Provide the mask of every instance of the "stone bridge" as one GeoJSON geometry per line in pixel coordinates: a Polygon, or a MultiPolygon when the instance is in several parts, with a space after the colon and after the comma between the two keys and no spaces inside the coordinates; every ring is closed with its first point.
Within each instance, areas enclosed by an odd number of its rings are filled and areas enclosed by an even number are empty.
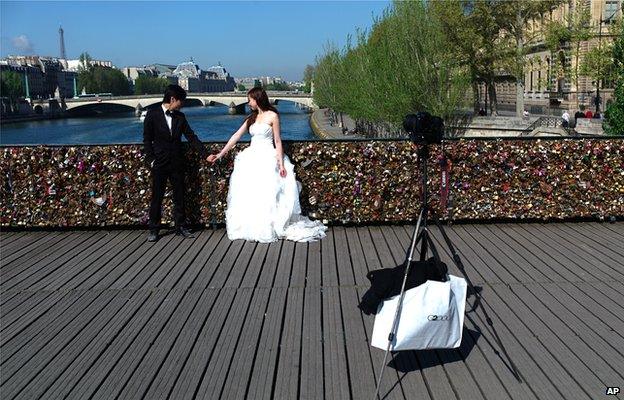
{"type": "MultiPolygon", "coordinates": [[[[72,99],[65,99],[65,110],[75,110],[82,107],[91,107],[94,105],[103,105],[107,104],[111,105],[126,106],[132,108],[138,112],[161,102],[163,95],[134,95],[132,96],[120,96],[114,97],[106,96],[72,99]]],[[[220,104],[229,107],[229,113],[244,113],[244,108],[247,103],[247,95],[243,92],[223,92],[219,93],[188,93],[187,97],[187,101],[194,102],[201,102],[202,106],[207,106],[220,104]]],[[[280,101],[290,101],[305,107],[313,109],[317,108],[310,94],[304,94],[285,92],[268,92],[269,97],[272,102],[277,103],[280,101]]]]}

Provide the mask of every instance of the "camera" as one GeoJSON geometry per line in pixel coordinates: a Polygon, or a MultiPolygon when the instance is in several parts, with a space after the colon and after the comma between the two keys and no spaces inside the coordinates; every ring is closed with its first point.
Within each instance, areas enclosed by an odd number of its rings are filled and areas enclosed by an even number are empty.
{"type": "Polygon", "coordinates": [[[408,133],[412,141],[416,143],[432,144],[441,142],[444,134],[444,123],[442,118],[434,116],[427,112],[419,112],[415,114],[409,114],[404,118],[403,127],[408,133]]]}

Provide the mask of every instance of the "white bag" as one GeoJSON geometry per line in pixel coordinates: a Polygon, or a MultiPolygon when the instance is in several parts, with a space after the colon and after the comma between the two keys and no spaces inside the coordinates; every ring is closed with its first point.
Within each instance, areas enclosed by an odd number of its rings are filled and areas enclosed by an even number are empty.
{"type": "MultiPolygon", "coordinates": [[[[423,284],[405,292],[402,308],[398,320],[398,328],[390,349],[391,351],[451,348],[456,348],[460,346],[462,337],[467,287],[465,279],[450,275],[448,282],[427,281],[423,284]]],[[[396,295],[380,304],[380,309],[376,315],[371,342],[372,346],[385,350],[388,345],[388,340],[400,295],[396,295]]]]}

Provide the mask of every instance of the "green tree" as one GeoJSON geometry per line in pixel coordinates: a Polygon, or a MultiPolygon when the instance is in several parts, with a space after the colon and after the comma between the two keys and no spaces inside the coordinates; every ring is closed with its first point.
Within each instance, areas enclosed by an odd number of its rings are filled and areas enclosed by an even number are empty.
{"type": "Polygon", "coordinates": [[[432,2],[432,9],[440,20],[450,44],[455,58],[463,65],[469,69],[472,87],[474,113],[478,112],[480,99],[478,87],[479,83],[484,83],[487,91],[492,114],[497,115],[497,107],[496,84],[499,72],[503,66],[503,62],[509,51],[508,38],[500,34],[502,29],[496,9],[490,0],[476,0],[468,3],[464,0],[448,0],[450,1],[432,2]]]}
{"type": "Polygon", "coordinates": [[[613,102],[609,105],[605,114],[605,122],[603,126],[605,133],[612,135],[624,135],[624,19],[620,18],[611,28],[615,36],[615,39],[612,48],[613,67],[616,81],[616,85],[613,102]]]}
{"type": "Polygon", "coordinates": [[[92,65],[87,68],[81,68],[78,74],[78,87],[85,89],[87,93],[111,93],[117,96],[130,94],[130,90],[128,81],[124,74],[120,71],[115,69],[96,65],[92,65]]]}
{"type": "Polygon", "coordinates": [[[338,112],[346,113],[364,124],[389,124],[389,131],[398,130],[405,115],[421,110],[445,117],[450,117],[464,101],[466,89],[469,83],[467,69],[458,62],[450,50],[451,46],[440,22],[432,10],[430,2],[422,0],[407,2],[395,1],[373,25],[370,31],[357,31],[355,38],[348,37],[346,46],[341,50],[330,44],[325,49],[324,54],[318,57],[314,70],[314,100],[320,106],[329,107],[338,112]]]}
{"type": "MultiPolygon", "coordinates": [[[[555,61],[552,73],[554,73],[558,80],[570,76],[573,83],[578,86],[580,76],[585,75],[580,60],[581,52],[581,44],[591,38],[593,28],[591,24],[591,13],[588,7],[578,1],[576,8],[568,14],[564,23],[558,21],[549,23],[545,30],[545,40],[547,47],[551,50],[552,56],[555,61]],[[571,70],[565,59],[569,55],[575,59],[574,68],[571,70]]],[[[593,54],[593,61],[596,61],[596,54],[593,54]]],[[[577,108],[579,100],[577,95],[577,108]]]]}
{"type": "Polygon", "coordinates": [[[565,2],[567,0],[532,0],[530,1],[491,1],[492,6],[495,10],[497,16],[497,20],[502,28],[501,32],[512,42],[513,46],[509,47],[508,65],[507,69],[516,77],[516,116],[521,117],[524,110],[524,90],[525,86],[524,75],[526,60],[526,56],[533,48],[529,45],[543,32],[530,30],[526,29],[529,21],[538,20],[545,14],[553,10],[565,2]]]}
{"type": "Polygon", "coordinates": [[[303,78],[304,84],[303,91],[306,93],[310,93],[311,89],[311,86],[314,79],[314,66],[307,64],[304,70],[304,73],[303,78]]]}
{"type": "Polygon", "coordinates": [[[134,86],[134,93],[138,95],[149,94],[162,94],[166,89],[169,83],[167,79],[159,77],[153,77],[144,75],[140,75],[135,81],[134,86]]]}
{"type": "Polygon", "coordinates": [[[18,100],[25,96],[24,75],[13,71],[1,71],[1,79],[0,96],[7,97],[12,108],[16,106],[18,100]]]}
{"type": "Polygon", "coordinates": [[[240,84],[237,85],[237,90],[240,91],[246,91],[246,87],[244,85],[240,84]]]}
{"type": "Polygon", "coordinates": [[[262,88],[262,82],[260,80],[256,79],[254,81],[254,88],[262,88]]]}

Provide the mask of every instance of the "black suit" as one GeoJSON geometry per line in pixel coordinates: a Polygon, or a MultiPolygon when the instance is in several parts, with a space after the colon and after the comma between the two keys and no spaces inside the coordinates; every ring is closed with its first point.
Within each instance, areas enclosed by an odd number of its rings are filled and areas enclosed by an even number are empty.
{"type": "Polygon", "coordinates": [[[207,154],[206,149],[190,127],[183,113],[176,111],[171,112],[172,126],[170,131],[162,106],[148,111],[144,121],[144,151],[146,164],[151,168],[152,176],[152,197],[150,207],[150,216],[149,225],[150,229],[157,229],[160,223],[162,203],[166,187],[166,183],[169,178],[173,188],[174,214],[175,225],[179,228],[183,226],[185,221],[184,208],[184,180],[185,160],[184,149],[182,143],[182,134],[186,137],[194,149],[204,158],[207,154]]]}

